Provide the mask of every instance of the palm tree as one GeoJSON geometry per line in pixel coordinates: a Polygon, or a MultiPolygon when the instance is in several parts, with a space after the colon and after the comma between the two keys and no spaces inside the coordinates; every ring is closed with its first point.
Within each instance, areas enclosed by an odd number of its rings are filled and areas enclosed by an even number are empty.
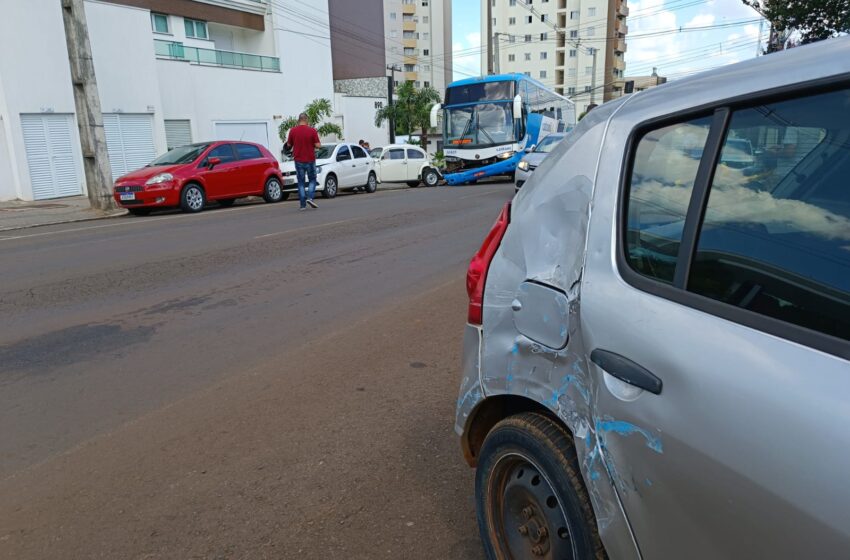
{"type": "Polygon", "coordinates": [[[441,101],[441,96],[435,89],[429,86],[418,90],[410,80],[398,86],[395,103],[391,106],[387,105],[377,111],[375,117],[375,126],[381,126],[385,120],[394,120],[396,127],[396,132],[402,131],[410,135],[414,130],[421,129],[421,146],[426,150],[428,141],[428,135],[430,128],[430,111],[433,105],[441,101]]]}
{"type": "MultiPolygon", "coordinates": [[[[315,127],[320,137],[324,137],[334,135],[342,140],[343,134],[342,129],[336,124],[328,122],[321,123],[322,119],[332,116],[332,106],[331,101],[325,98],[321,98],[313,101],[306,106],[304,111],[307,115],[310,126],[315,127]]],[[[282,121],[279,127],[279,135],[284,144],[287,139],[288,131],[297,125],[297,117],[291,116],[282,121]]]]}

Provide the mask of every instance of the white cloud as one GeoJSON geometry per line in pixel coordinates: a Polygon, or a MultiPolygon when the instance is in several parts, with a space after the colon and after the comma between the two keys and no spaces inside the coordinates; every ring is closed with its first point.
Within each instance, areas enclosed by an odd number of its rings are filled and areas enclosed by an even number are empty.
{"type": "Polygon", "coordinates": [[[477,76],[481,74],[481,36],[480,32],[474,32],[466,35],[463,42],[454,42],[452,48],[454,56],[453,59],[454,78],[459,79],[467,77],[471,75],[477,76]]]}

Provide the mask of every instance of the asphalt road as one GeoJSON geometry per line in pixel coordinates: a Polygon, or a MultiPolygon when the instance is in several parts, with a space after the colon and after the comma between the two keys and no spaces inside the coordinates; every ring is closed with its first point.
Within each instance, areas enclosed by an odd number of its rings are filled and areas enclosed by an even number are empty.
{"type": "Polygon", "coordinates": [[[170,558],[481,558],[472,497],[473,472],[464,464],[452,428],[465,311],[464,275],[467,262],[513,189],[505,183],[470,187],[397,190],[319,200],[320,210],[299,213],[296,203],[240,206],[197,214],[126,218],[0,233],[0,558],[170,558]]]}

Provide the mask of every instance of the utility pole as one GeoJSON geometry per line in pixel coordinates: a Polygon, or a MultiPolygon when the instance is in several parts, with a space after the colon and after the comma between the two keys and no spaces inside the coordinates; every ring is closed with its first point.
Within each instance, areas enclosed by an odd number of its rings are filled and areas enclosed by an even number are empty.
{"type": "Polygon", "coordinates": [[[92,207],[101,210],[111,210],[117,208],[112,196],[112,178],[103,126],[103,119],[88,32],[83,0],[62,0],[63,18],[79,132],[88,196],[92,207]]]}
{"type": "Polygon", "coordinates": [[[494,38],[494,47],[493,51],[494,55],[494,61],[493,65],[495,74],[500,74],[500,52],[499,54],[500,46],[500,33],[495,31],[494,38]]]}
{"type": "Polygon", "coordinates": [[[392,109],[393,105],[394,85],[395,79],[394,81],[395,72],[401,70],[394,65],[388,65],[386,68],[391,71],[391,75],[388,78],[388,107],[390,108],[389,113],[390,144],[395,144],[395,121],[392,109]]]}
{"type": "Polygon", "coordinates": [[[591,47],[591,53],[593,57],[592,63],[592,67],[591,88],[590,104],[594,104],[595,102],[596,83],[597,65],[597,55],[598,49],[591,47]]]}
{"type": "Polygon", "coordinates": [[[487,8],[486,13],[487,60],[487,75],[491,75],[494,73],[493,40],[492,11],[492,0],[486,0],[486,4],[487,8]]]}

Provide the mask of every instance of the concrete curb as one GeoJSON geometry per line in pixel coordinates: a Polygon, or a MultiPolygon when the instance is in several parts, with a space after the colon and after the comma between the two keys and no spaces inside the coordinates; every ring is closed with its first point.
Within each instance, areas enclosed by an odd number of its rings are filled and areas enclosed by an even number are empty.
{"type": "Polygon", "coordinates": [[[0,233],[4,232],[48,226],[85,222],[119,217],[128,214],[128,211],[120,211],[100,216],[81,218],[67,219],[50,222],[23,225],[0,229],[0,233]]]}

